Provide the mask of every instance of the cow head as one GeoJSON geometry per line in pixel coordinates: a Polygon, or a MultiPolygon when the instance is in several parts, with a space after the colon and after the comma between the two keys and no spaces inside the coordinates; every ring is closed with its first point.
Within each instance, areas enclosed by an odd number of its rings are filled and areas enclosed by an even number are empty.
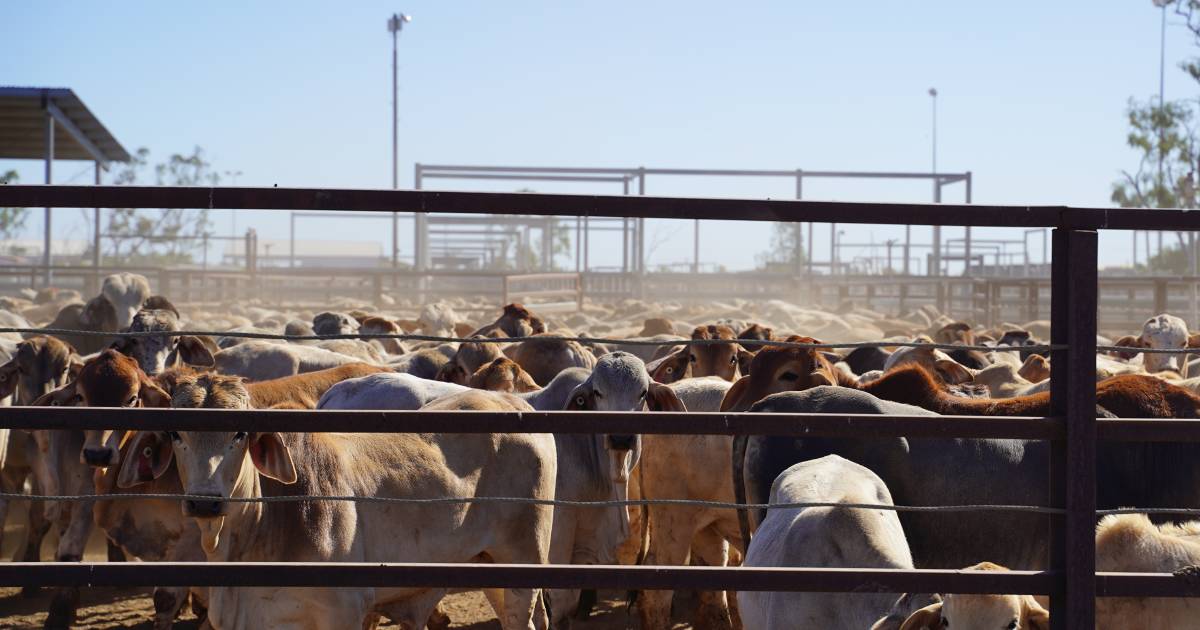
{"type": "Polygon", "coordinates": [[[662,334],[675,334],[674,324],[668,318],[659,317],[645,319],[642,330],[635,336],[640,337],[650,337],[662,334]]]}
{"type": "MultiPolygon", "coordinates": [[[[1031,595],[965,595],[951,594],[946,596],[942,602],[929,605],[915,612],[900,626],[900,630],[911,630],[949,628],[984,628],[1032,630],[1049,630],[1049,613],[1037,603],[1031,595]]],[[[968,568],[972,570],[991,571],[1006,571],[1005,567],[985,562],[968,568]]]]}
{"type": "Polygon", "coordinates": [[[504,356],[496,343],[471,342],[465,342],[460,345],[453,358],[439,370],[436,380],[454,383],[467,386],[473,375],[480,369],[491,362],[504,356]]]}
{"type": "MultiPolygon", "coordinates": [[[[138,432],[133,439],[132,452],[138,456],[124,460],[117,482],[118,487],[126,488],[161,477],[174,459],[185,494],[212,498],[186,500],[183,504],[183,515],[195,518],[202,532],[202,546],[211,554],[216,548],[229,503],[224,500],[236,494],[249,492],[255,482],[245,477],[255,470],[262,475],[287,484],[296,482],[297,473],[289,450],[278,433],[216,432],[138,432]]],[[[177,382],[171,404],[174,408],[207,408],[250,409],[250,396],[239,378],[208,373],[183,376],[177,382]]]]}
{"type": "MultiPolygon", "coordinates": [[[[136,360],[142,370],[147,374],[153,376],[161,373],[178,360],[192,365],[211,366],[215,362],[212,353],[199,337],[191,336],[165,336],[129,337],[119,339],[113,344],[112,348],[136,360]]],[[[143,309],[136,313],[129,327],[129,332],[174,332],[180,330],[180,323],[175,311],[164,309],[143,309]]]]}
{"type": "Polygon", "coordinates": [[[116,327],[111,330],[120,330],[128,327],[136,313],[151,296],[149,281],[142,275],[123,272],[108,276],[103,281],[101,289],[101,296],[113,307],[113,311],[116,318],[116,327]]]}
{"type": "MultiPolygon", "coordinates": [[[[90,407],[169,407],[170,397],[159,385],[142,371],[134,359],[109,348],[82,365],[76,383],[76,389],[82,405],[90,407]]],[[[80,456],[81,460],[90,465],[100,467],[115,465],[119,460],[119,448],[124,432],[109,430],[87,430],[80,456]]]]}
{"type": "Polygon", "coordinates": [[[500,357],[481,367],[472,375],[467,385],[473,388],[494,391],[513,393],[528,393],[542,389],[528,373],[515,362],[505,357],[500,357]]]}
{"type": "Polygon", "coordinates": [[[534,315],[530,310],[520,303],[511,303],[504,306],[502,315],[492,324],[510,337],[522,337],[531,336],[540,332],[545,332],[545,326],[541,319],[534,315]]]}
{"type": "Polygon", "coordinates": [[[71,345],[52,337],[36,336],[19,343],[15,354],[9,362],[0,367],[0,398],[15,393],[14,404],[27,406],[43,395],[66,384],[78,370],[81,364],[71,345]]]}
{"type": "MultiPolygon", "coordinates": [[[[741,348],[737,343],[709,344],[689,344],[688,349],[692,377],[716,376],[731,382],[740,377],[738,353],[741,348]]],[[[730,327],[723,325],[697,326],[692,333],[692,340],[735,340],[735,333],[730,327]]]]}
{"type": "Polygon", "coordinates": [[[314,316],[312,328],[316,335],[348,335],[356,333],[360,327],[359,322],[349,314],[337,312],[323,312],[314,316]]]}
{"type": "Polygon", "coordinates": [[[969,324],[962,322],[954,322],[942,326],[934,335],[934,339],[937,343],[946,344],[975,345],[975,336],[969,324]]]}
{"type": "MultiPolygon", "coordinates": [[[[972,382],[974,373],[970,369],[956,361],[944,352],[931,346],[901,347],[889,356],[885,364],[884,371],[889,372],[908,365],[920,365],[929,373],[935,375],[948,385],[956,385],[972,382]]],[[[920,337],[916,341],[928,341],[928,338],[920,337]]]]}
{"type": "MultiPolygon", "coordinates": [[[[680,411],[685,409],[675,392],[664,385],[651,381],[643,363],[638,357],[626,352],[618,351],[607,354],[599,359],[588,378],[573,391],[566,405],[566,410],[625,411],[680,411]]],[[[618,481],[624,482],[640,454],[640,438],[636,435],[607,435],[606,446],[621,461],[615,471],[618,481]]]]}
{"type": "MultiPolygon", "coordinates": [[[[1146,320],[1140,338],[1143,346],[1154,349],[1184,349],[1188,346],[1189,336],[1186,324],[1181,318],[1167,314],[1161,314],[1146,320]]],[[[1152,373],[1170,370],[1182,372],[1183,354],[1143,353],[1143,363],[1147,372],[1152,373]]]]}
{"type": "MultiPolygon", "coordinates": [[[[740,378],[726,394],[721,405],[721,411],[745,411],[756,402],[769,395],[786,391],[799,391],[822,385],[834,385],[846,382],[849,377],[836,368],[821,352],[814,348],[778,347],[766,347],[759,351],[752,360],[750,375],[740,378]]],[[[817,344],[821,342],[810,337],[792,336],[785,341],[796,343],[806,343],[817,344]]]]}

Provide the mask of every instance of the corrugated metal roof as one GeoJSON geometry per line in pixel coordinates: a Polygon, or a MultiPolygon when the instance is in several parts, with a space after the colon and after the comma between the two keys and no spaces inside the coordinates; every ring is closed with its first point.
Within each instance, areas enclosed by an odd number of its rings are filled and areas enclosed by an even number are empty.
{"type": "Polygon", "coordinates": [[[131,156],[70,88],[0,87],[0,159],[44,159],[46,154],[45,137],[46,114],[45,103],[50,103],[61,111],[68,123],[74,126],[99,155],[95,155],[85,144],[78,141],[63,123],[55,123],[55,159],[72,160],[128,161],[131,156]]]}

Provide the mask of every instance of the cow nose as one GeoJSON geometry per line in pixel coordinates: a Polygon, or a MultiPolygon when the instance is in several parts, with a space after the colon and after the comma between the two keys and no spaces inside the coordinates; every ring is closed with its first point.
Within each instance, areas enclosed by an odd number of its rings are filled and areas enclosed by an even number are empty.
{"type": "Polygon", "coordinates": [[[82,453],[86,464],[95,467],[102,467],[111,465],[114,453],[112,449],[108,448],[85,448],[82,453]]]}
{"type": "Polygon", "coordinates": [[[221,516],[223,512],[224,503],[219,496],[212,499],[189,499],[184,501],[184,511],[186,516],[201,518],[211,518],[221,516]]]}
{"type": "Polygon", "coordinates": [[[610,449],[620,451],[626,451],[631,450],[635,447],[636,435],[608,435],[608,442],[610,449]]]}

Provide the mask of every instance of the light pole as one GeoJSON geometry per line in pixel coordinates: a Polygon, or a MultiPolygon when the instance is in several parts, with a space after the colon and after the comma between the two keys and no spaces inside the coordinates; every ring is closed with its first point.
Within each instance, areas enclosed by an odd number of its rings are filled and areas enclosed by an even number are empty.
{"type": "MultiPolygon", "coordinates": [[[[934,201],[936,203],[940,202],[940,182],[937,176],[937,99],[938,93],[936,88],[931,87],[928,91],[932,106],[932,166],[934,201]]],[[[932,247],[932,264],[929,271],[930,275],[939,275],[941,267],[941,226],[935,224],[933,228],[932,247]]]]}
{"type": "MultiPolygon", "coordinates": [[[[392,189],[398,189],[398,57],[397,48],[398,36],[405,23],[411,22],[411,16],[401,13],[395,13],[388,19],[388,29],[392,36],[393,44],[392,51],[393,109],[392,150],[393,163],[392,174],[392,189]]],[[[398,267],[398,215],[393,212],[392,217],[392,267],[398,267]]]]}

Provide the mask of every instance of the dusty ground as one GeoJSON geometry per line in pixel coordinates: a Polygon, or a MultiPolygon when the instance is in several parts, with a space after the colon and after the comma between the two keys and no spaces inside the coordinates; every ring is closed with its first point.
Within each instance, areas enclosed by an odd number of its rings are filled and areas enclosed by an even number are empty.
{"type": "MultiPolygon", "coordinates": [[[[153,611],[150,589],[93,588],[83,590],[76,628],[88,629],[133,628],[148,630],[153,611]]],[[[44,589],[33,598],[23,597],[19,588],[0,588],[0,629],[41,628],[45,618],[50,599],[49,591],[44,589]]],[[[485,598],[479,593],[461,593],[448,596],[443,603],[453,622],[452,627],[474,630],[499,630],[500,626],[485,598]]],[[[587,622],[572,621],[572,628],[587,630],[620,630],[637,627],[636,614],[627,615],[623,593],[601,592],[601,600],[587,622]]],[[[23,515],[17,514],[6,526],[3,544],[0,548],[0,557],[11,558],[23,538],[23,515]]],[[[85,561],[103,561],[106,557],[103,539],[95,533],[89,544],[85,561]]],[[[181,630],[192,630],[198,627],[197,619],[186,611],[174,626],[181,630]]],[[[55,535],[51,534],[43,544],[43,559],[50,559],[53,555],[55,535]]],[[[691,627],[683,623],[676,623],[675,630],[682,630],[691,627]]],[[[676,610],[683,611],[689,608],[677,601],[676,610]]],[[[11,512],[22,512],[15,505],[11,512]]]]}

